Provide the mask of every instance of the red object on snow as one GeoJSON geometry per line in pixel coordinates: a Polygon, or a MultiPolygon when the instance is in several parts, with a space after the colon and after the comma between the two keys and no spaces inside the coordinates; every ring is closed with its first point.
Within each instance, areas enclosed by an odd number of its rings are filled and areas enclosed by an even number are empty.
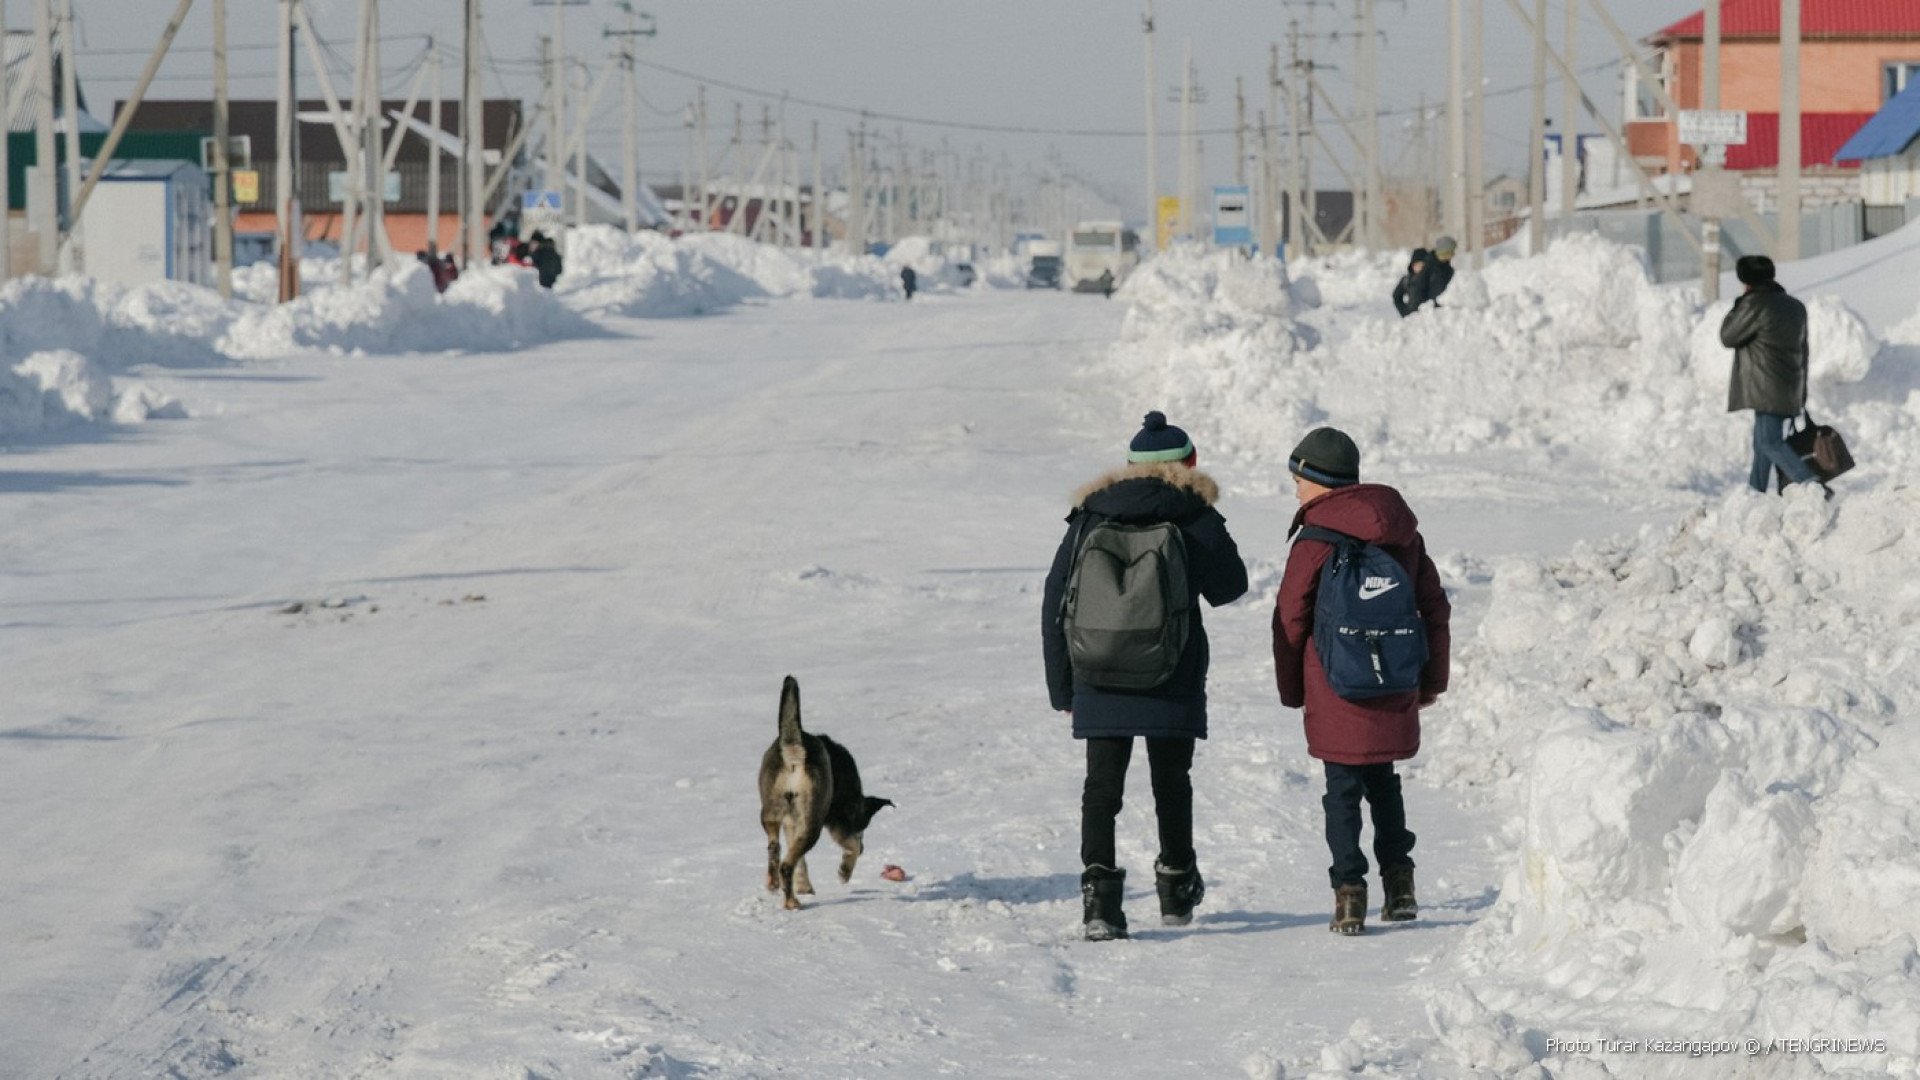
{"type": "Polygon", "coordinates": [[[907,880],[907,875],[903,868],[894,864],[886,864],[881,871],[881,877],[888,881],[903,882],[907,880]]]}

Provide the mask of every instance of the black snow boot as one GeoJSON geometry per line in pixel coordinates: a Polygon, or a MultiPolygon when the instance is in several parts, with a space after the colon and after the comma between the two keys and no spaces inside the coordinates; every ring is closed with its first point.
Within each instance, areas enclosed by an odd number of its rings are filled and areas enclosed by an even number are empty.
{"type": "Polygon", "coordinates": [[[1127,937],[1127,924],[1123,908],[1123,893],[1126,870],[1097,865],[1086,867],[1082,876],[1084,935],[1087,941],[1101,941],[1127,937]]]}
{"type": "Polygon", "coordinates": [[[1192,912],[1204,897],[1205,885],[1196,863],[1183,871],[1169,868],[1163,863],[1156,861],[1155,868],[1157,889],[1163,925],[1170,926],[1185,926],[1190,923],[1192,912]]]}
{"type": "Polygon", "coordinates": [[[1334,913],[1329,926],[1330,931],[1343,935],[1359,935],[1365,932],[1365,917],[1367,905],[1367,885],[1363,882],[1335,887],[1334,913]]]}
{"type": "Polygon", "coordinates": [[[1415,895],[1413,866],[1402,866],[1382,871],[1383,893],[1381,919],[1388,922],[1411,921],[1417,917],[1418,909],[1415,895]]]}

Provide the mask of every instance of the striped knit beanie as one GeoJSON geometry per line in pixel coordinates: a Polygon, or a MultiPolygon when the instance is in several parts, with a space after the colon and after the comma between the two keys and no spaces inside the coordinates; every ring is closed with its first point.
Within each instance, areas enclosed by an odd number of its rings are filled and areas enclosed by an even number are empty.
{"type": "Polygon", "coordinates": [[[1128,458],[1129,463],[1150,463],[1183,461],[1196,453],[1195,448],[1187,433],[1177,427],[1169,425],[1163,413],[1154,410],[1145,416],[1141,430],[1134,436],[1129,445],[1128,458]]]}
{"type": "Polygon", "coordinates": [[[1296,475],[1329,488],[1359,483],[1359,452],[1357,446],[1349,436],[1335,428],[1325,427],[1308,432],[1289,457],[1289,470],[1296,475]]]}

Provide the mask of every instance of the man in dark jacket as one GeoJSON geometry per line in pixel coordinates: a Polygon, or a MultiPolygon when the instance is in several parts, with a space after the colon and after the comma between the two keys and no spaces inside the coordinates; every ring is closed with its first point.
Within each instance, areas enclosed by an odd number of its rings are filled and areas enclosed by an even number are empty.
{"type": "Polygon", "coordinates": [[[1438,299],[1451,282],[1454,272],[1450,262],[1457,245],[1451,236],[1441,236],[1436,240],[1432,250],[1414,249],[1407,272],[1397,283],[1392,297],[1396,308],[1403,319],[1429,300],[1438,308],[1438,299]]]}
{"type": "Polygon", "coordinates": [[[1301,505],[1288,535],[1310,524],[1379,546],[1409,572],[1430,649],[1417,691],[1356,701],[1342,698],[1332,689],[1313,638],[1321,570],[1335,548],[1325,540],[1301,538],[1291,546],[1273,616],[1273,649],[1279,695],[1284,706],[1303,709],[1309,755],[1324,762],[1326,835],[1333,859],[1329,878],[1335,892],[1335,913],[1329,929],[1346,935],[1364,932],[1368,863],[1360,848],[1362,795],[1369,805],[1374,829],[1374,852],[1383,881],[1382,919],[1404,921],[1417,916],[1411,855],[1416,835],[1407,829],[1400,781],[1392,763],[1413,757],[1419,749],[1419,710],[1434,703],[1448,686],[1451,607],[1411,510],[1396,489],[1359,482],[1359,452],[1351,438],[1334,428],[1319,428],[1306,435],[1289,461],[1301,505]]]}
{"type": "Polygon", "coordinates": [[[1051,705],[1072,715],[1072,736],[1086,741],[1087,770],[1082,803],[1083,916],[1088,940],[1127,936],[1121,900],[1126,872],[1116,865],[1115,826],[1135,737],[1145,737],[1161,848],[1154,869],[1164,924],[1185,925],[1205,891],[1192,844],[1192,793],[1189,776],[1196,740],[1207,737],[1205,682],[1210,659],[1199,598],[1217,607],[1239,599],[1249,588],[1245,566],[1218,510],[1216,482],[1196,469],[1198,454],[1187,434],[1156,411],[1150,413],[1129,446],[1127,467],[1103,475],[1079,493],[1045,585],[1043,605],[1043,651],[1051,705]],[[1184,546],[1190,619],[1187,639],[1169,678],[1149,690],[1097,688],[1073,670],[1063,619],[1063,598],[1085,530],[1102,520],[1124,525],[1176,524],[1184,546]]]}
{"type": "Polygon", "coordinates": [[[900,275],[905,300],[910,301],[917,288],[917,272],[910,266],[903,266],[901,270],[900,275]]]}
{"type": "Polygon", "coordinates": [[[558,278],[563,273],[563,260],[552,239],[539,230],[532,234],[528,258],[538,275],[539,284],[544,288],[552,289],[558,278]]]}
{"type": "Polygon", "coordinates": [[[1811,468],[1785,442],[1785,425],[1806,406],[1809,351],[1806,308],[1777,284],[1772,260],[1760,254],[1739,257],[1734,272],[1747,289],[1724,318],[1719,335],[1724,346],[1734,349],[1728,411],[1754,410],[1755,416],[1750,486],[1765,493],[1771,472],[1778,468],[1785,482],[1800,483],[1816,480],[1811,468]]]}

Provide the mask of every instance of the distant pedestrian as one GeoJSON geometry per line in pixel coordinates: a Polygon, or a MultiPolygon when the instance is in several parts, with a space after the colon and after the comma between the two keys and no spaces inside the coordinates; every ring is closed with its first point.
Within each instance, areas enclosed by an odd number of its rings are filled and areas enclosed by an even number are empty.
{"type": "Polygon", "coordinates": [[[1811,467],[1785,443],[1785,426],[1806,407],[1809,350],[1807,309],[1776,282],[1773,260],[1763,255],[1749,255],[1738,258],[1734,273],[1746,287],[1724,319],[1719,333],[1723,345],[1734,350],[1728,411],[1754,410],[1753,456],[1748,483],[1757,491],[1766,492],[1771,474],[1778,470],[1782,493],[1786,484],[1817,481],[1811,467]]]}
{"type": "Polygon", "coordinates": [[[1110,299],[1114,291],[1115,285],[1115,279],[1111,268],[1102,269],[1101,276],[1097,279],[1098,287],[1104,298],[1110,299]]]}
{"type": "Polygon", "coordinates": [[[1272,623],[1277,686],[1283,706],[1303,709],[1308,753],[1323,762],[1326,785],[1323,805],[1335,907],[1329,929],[1345,935],[1364,933],[1368,863],[1360,848],[1362,797],[1369,805],[1374,831],[1373,850],[1383,882],[1382,920],[1403,921],[1417,917],[1412,854],[1416,835],[1407,828],[1401,783],[1392,763],[1414,757],[1420,745],[1419,710],[1434,703],[1448,686],[1451,607],[1410,508],[1395,488],[1359,482],[1359,452],[1351,438],[1334,428],[1319,428],[1302,439],[1289,460],[1300,505],[1288,535],[1295,538],[1284,570],[1272,623]]]}
{"type": "Polygon", "coordinates": [[[563,271],[563,260],[552,239],[543,232],[536,230],[532,235],[526,259],[537,272],[540,286],[551,290],[563,271]]]}
{"type": "Polygon", "coordinates": [[[1428,301],[1439,307],[1438,298],[1445,292],[1455,273],[1450,261],[1456,251],[1456,243],[1451,236],[1441,236],[1435,242],[1432,249],[1416,248],[1412,254],[1406,274],[1397,282],[1393,294],[1393,303],[1403,319],[1428,301]]]}
{"type": "Polygon", "coordinates": [[[1086,772],[1082,801],[1081,846],[1084,937],[1092,941],[1128,936],[1122,899],[1126,871],[1117,865],[1115,826],[1135,737],[1145,737],[1160,848],[1154,874],[1164,925],[1186,925],[1205,891],[1193,846],[1191,767],[1196,740],[1207,737],[1206,679],[1210,652],[1198,600],[1218,607],[1240,598],[1248,588],[1246,568],[1217,508],[1218,484],[1197,469],[1197,452],[1187,433],[1152,411],[1130,443],[1126,465],[1099,478],[1079,492],[1046,581],[1043,602],[1043,656],[1051,707],[1072,716],[1072,736],[1086,742],[1086,772]]]}
{"type": "Polygon", "coordinates": [[[905,299],[909,302],[913,297],[917,287],[917,274],[911,266],[903,266],[900,273],[900,277],[903,288],[905,299]]]}

